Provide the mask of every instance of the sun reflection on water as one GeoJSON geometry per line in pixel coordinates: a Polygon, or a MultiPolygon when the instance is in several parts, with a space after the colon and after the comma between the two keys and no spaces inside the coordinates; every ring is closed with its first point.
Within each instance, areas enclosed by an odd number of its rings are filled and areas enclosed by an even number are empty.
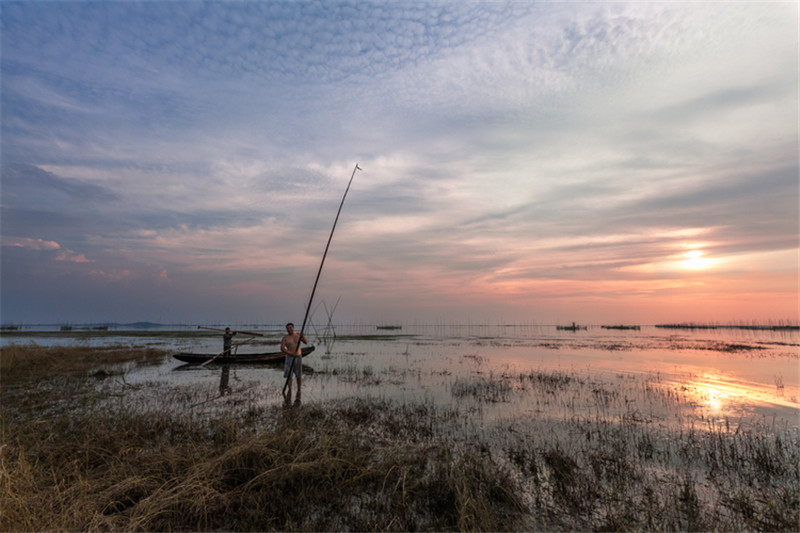
{"type": "Polygon", "coordinates": [[[713,410],[718,411],[722,408],[729,396],[729,395],[725,393],[720,391],[716,388],[712,387],[708,387],[707,392],[706,390],[707,395],[703,403],[708,407],[713,410]]]}
{"type": "Polygon", "coordinates": [[[677,384],[679,389],[685,396],[690,403],[696,406],[699,415],[704,418],[718,419],[751,415],[756,412],[751,408],[755,406],[770,407],[777,409],[789,407],[794,410],[800,408],[796,396],[785,397],[782,388],[772,389],[762,383],[749,382],[744,380],[736,380],[722,373],[714,372],[704,372],[698,374],[686,376],[677,384]]]}

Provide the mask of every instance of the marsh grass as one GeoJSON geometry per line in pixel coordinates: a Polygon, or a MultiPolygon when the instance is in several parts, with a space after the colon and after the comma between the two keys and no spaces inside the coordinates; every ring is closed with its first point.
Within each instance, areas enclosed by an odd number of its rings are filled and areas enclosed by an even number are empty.
{"type": "Polygon", "coordinates": [[[149,348],[143,349],[133,349],[127,346],[89,347],[67,347],[63,346],[41,347],[34,344],[12,345],[0,349],[0,377],[4,385],[11,386],[25,380],[38,380],[80,373],[100,372],[99,376],[113,371],[115,366],[131,362],[144,365],[154,364],[161,361],[166,356],[166,351],[149,348]]]}
{"type": "Polygon", "coordinates": [[[190,530],[404,530],[426,529],[499,530],[513,529],[523,510],[508,473],[497,467],[490,458],[469,447],[455,450],[437,438],[421,441],[397,440],[396,430],[412,423],[386,405],[357,403],[326,408],[315,406],[273,410],[265,414],[273,418],[270,429],[247,427],[221,416],[203,420],[189,416],[178,420],[155,412],[141,413],[122,411],[61,421],[53,426],[32,425],[25,428],[6,423],[5,431],[15,435],[3,449],[3,530],[120,530],[143,531],[190,530]]]}
{"type": "MultiPolygon", "coordinates": [[[[396,408],[388,403],[359,401],[292,407],[256,407],[225,397],[232,412],[203,409],[175,410],[176,399],[183,393],[188,403],[208,391],[160,391],[145,405],[120,400],[120,385],[98,386],[96,380],[87,379],[87,372],[117,359],[99,350],[95,359],[82,353],[29,349],[24,360],[49,361],[34,365],[3,386],[16,405],[13,409],[3,402],[0,480],[3,531],[22,530],[178,531],[213,530],[510,530],[519,526],[523,509],[509,470],[499,467],[490,456],[471,445],[454,446],[434,433],[432,420],[441,415],[429,407],[396,408]],[[57,387],[38,388],[32,398],[32,384],[62,368],[51,360],[68,356],[74,363],[57,387]],[[65,390],[71,396],[94,396],[91,408],[83,401],[65,401],[65,390]],[[83,358],[85,368],[74,362],[83,358]]],[[[8,365],[21,353],[2,354],[8,365]]],[[[145,389],[136,386],[129,393],[133,399],[145,389]]]]}
{"type": "MultiPolygon", "coordinates": [[[[105,352],[74,354],[66,351],[24,355],[26,360],[72,359],[73,365],[61,374],[59,363],[37,363],[7,382],[3,373],[2,442],[0,449],[0,530],[197,531],[222,530],[387,530],[706,531],[796,531],[800,517],[800,440],[796,430],[710,423],[682,424],[676,429],[641,406],[643,398],[677,407],[687,399],[650,381],[639,382],[622,376],[613,384],[563,372],[494,373],[456,382],[455,396],[481,402],[516,401],[526,394],[541,398],[541,413],[501,421],[479,432],[466,425],[460,406],[445,409],[425,403],[400,405],[387,401],[354,398],[285,408],[262,400],[280,391],[243,383],[216,400],[214,386],[129,386],[120,379],[96,379],[91,375],[104,365],[113,369],[121,357],[105,352]],[[35,386],[45,381],[59,386],[35,386]]],[[[132,350],[128,361],[160,360],[132,350]]],[[[347,372],[362,381],[371,377],[355,367],[347,372]]],[[[3,365],[16,361],[2,349],[3,365]]]]}
{"type": "Polygon", "coordinates": [[[537,529],[547,530],[652,531],[796,531],[800,518],[798,511],[798,441],[787,447],[783,436],[757,436],[751,433],[730,434],[710,429],[675,435],[654,427],[626,424],[616,425],[584,420],[551,425],[549,437],[505,439],[506,458],[517,467],[537,529]]]}
{"type": "Polygon", "coordinates": [[[496,379],[491,375],[487,377],[480,377],[476,379],[456,379],[451,386],[451,394],[457,398],[472,397],[481,401],[493,403],[509,401],[509,397],[512,391],[512,387],[508,379],[496,379]]]}
{"type": "Polygon", "coordinates": [[[499,422],[496,428],[482,435],[500,462],[504,459],[513,465],[528,514],[529,527],[536,530],[667,531],[797,531],[800,527],[800,435],[796,428],[776,428],[766,420],[715,421],[695,417],[692,396],[661,384],[656,375],[643,379],[621,374],[607,382],[568,372],[493,373],[456,381],[450,392],[459,399],[468,398],[485,403],[519,401],[526,396],[533,397],[534,417],[513,417],[499,422]]]}

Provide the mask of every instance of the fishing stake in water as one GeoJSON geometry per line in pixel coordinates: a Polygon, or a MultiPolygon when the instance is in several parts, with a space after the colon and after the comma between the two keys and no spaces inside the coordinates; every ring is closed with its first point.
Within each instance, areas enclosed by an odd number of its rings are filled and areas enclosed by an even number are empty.
{"type": "MultiPolygon", "coordinates": [[[[305,314],[299,336],[298,343],[298,349],[300,349],[301,340],[303,337],[309,313],[321,273],[336,226],[349,189],[357,170],[362,170],[356,163],[338,209],[322,258],[305,312],[305,314]]],[[[293,357],[288,376],[283,388],[284,395],[291,379],[296,357],[293,357]]]]}

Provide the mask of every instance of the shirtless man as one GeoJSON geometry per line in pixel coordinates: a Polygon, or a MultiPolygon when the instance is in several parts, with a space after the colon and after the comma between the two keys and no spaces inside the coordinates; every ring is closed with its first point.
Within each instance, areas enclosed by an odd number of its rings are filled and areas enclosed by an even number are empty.
{"type": "Polygon", "coordinates": [[[297,381],[297,398],[300,398],[302,378],[302,359],[300,343],[308,344],[307,339],[299,333],[295,333],[293,324],[289,322],[286,326],[287,334],[282,338],[281,345],[281,352],[285,354],[284,371],[284,378],[287,378],[288,388],[287,398],[290,398],[292,389],[291,374],[294,373],[297,381]]]}

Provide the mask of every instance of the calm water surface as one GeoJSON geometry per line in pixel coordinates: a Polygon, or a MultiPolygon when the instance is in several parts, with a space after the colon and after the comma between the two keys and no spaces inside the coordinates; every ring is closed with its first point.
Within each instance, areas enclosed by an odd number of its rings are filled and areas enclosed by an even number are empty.
{"type": "MultiPolygon", "coordinates": [[[[333,333],[318,331],[307,335],[317,350],[304,360],[303,403],[355,396],[406,402],[427,402],[492,421],[522,417],[598,417],[604,409],[618,409],[620,416],[639,417],[659,424],[712,422],[736,425],[756,421],[800,427],[800,334],[795,330],[770,331],[725,329],[685,330],[642,326],[640,330],[614,330],[597,327],[567,332],[552,326],[404,326],[398,330],[384,330],[371,326],[340,326],[333,333]],[[536,389],[530,376],[561,375],[581,384],[560,398],[558,390],[536,389]],[[652,395],[655,389],[680,396],[683,407],[678,410],[652,395]]],[[[191,367],[168,356],[159,367],[126,367],[124,381],[132,385],[206,386],[210,399],[213,394],[258,389],[269,391],[265,401],[281,402],[282,371],[271,366],[191,367]]],[[[182,331],[110,332],[100,336],[85,334],[47,336],[34,332],[2,336],[2,346],[14,343],[101,345],[118,344],[154,347],[176,352],[218,353],[222,339],[186,329],[182,331]]],[[[241,327],[267,334],[238,347],[239,353],[277,351],[282,330],[241,327]]]]}

